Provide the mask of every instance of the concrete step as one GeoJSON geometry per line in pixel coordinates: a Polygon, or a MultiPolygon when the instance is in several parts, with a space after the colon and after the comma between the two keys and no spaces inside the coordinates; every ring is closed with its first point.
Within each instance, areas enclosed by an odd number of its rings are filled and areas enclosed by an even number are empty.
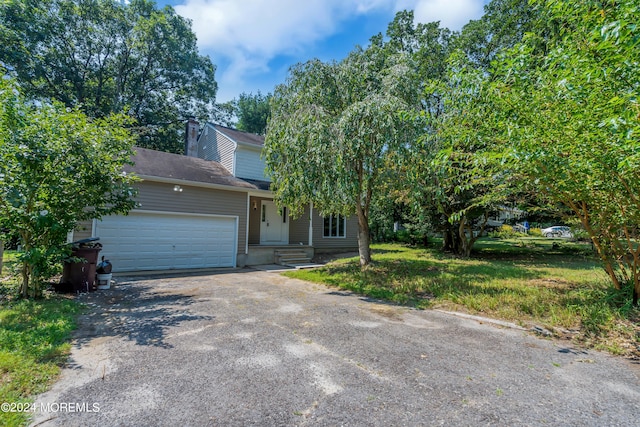
{"type": "Polygon", "coordinates": [[[276,264],[284,265],[303,264],[309,264],[311,260],[312,256],[310,256],[309,251],[301,248],[292,247],[292,248],[275,249],[274,254],[274,260],[276,264]]]}
{"type": "Polygon", "coordinates": [[[288,267],[292,267],[298,269],[306,269],[323,267],[323,265],[321,264],[317,264],[309,262],[305,262],[307,263],[301,263],[283,264],[288,267]]]}
{"type": "Polygon", "coordinates": [[[306,263],[310,262],[311,258],[309,257],[281,257],[279,260],[280,264],[299,263],[306,263]]]}

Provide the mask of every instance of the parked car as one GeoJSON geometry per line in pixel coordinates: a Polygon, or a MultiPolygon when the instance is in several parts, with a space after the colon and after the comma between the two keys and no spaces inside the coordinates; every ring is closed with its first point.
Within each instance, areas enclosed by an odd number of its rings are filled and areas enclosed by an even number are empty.
{"type": "Polygon", "coordinates": [[[573,236],[572,231],[571,233],[570,227],[566,226],[553,226],[541,230],[542,236],[549,238],[572,238],[573,236]]]}

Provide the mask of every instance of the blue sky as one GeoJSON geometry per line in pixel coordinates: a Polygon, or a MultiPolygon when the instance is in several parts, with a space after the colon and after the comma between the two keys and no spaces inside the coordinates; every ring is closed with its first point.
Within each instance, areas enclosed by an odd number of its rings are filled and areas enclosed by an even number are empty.
{"type": "Polygon", "coordinates": [[[241,93],[272,92],[275,86],[285,80],[289,66],[315,58],[325,61],[342,59],[358,44],[366,46],[370,37],[385,30],[397,11],[406,9],[414,10],[416,21],[423,22],[440,21],[442,26],[458,31],[470,19],[477,19],[483,14],[483,5],[489,0],[156,0],[160,7],[167,4],[173,6],[177,13],[191,20],[193,29],[197,36],[200,53],[209,56],[217,67],[216,78],[219,87],[216,101],[223,102],[233,99],[241,93]]]}

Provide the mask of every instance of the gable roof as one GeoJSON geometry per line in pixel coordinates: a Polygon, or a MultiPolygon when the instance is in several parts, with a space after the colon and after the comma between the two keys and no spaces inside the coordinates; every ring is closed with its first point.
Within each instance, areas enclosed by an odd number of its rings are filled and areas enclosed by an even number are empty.
{"type": "Polygon", "coordinates": [[[143,177],[153,177],[179,180],[233,187],[250,190],[260,189],[258,186],[233,176],[218,162],[142,148],[135,147],[135,155],[131,158],[135,165],[125,165],[124,171],[128,173],[132,172],[143,177]]]}
{"type": "Polygon", "coordinates": [[[264,142],[265,138],[259,135],[241,131],[234,129],[215,124],[211,124],[215,129],[229,138],[236,143],[254,145],[252,146],[260,147],[264,146],[264,142]]]}

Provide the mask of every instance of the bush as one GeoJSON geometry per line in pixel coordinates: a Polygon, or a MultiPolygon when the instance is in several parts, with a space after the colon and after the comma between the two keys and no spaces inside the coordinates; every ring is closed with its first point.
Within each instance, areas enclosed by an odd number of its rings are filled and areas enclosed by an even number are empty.
{"type": "Polygon", "coordinates": [[[542,235],[541,228],[530,228],[529,233],[530,236],[535,237],[542,237],[542,235]]]}
{"type": "Polygon", "coordinates": [[[489,233],[489,237],[503,239],[516,238],[526,236],[526,234],[515,231],[512,226],[504,224],[499,228],[489,233]]]}

